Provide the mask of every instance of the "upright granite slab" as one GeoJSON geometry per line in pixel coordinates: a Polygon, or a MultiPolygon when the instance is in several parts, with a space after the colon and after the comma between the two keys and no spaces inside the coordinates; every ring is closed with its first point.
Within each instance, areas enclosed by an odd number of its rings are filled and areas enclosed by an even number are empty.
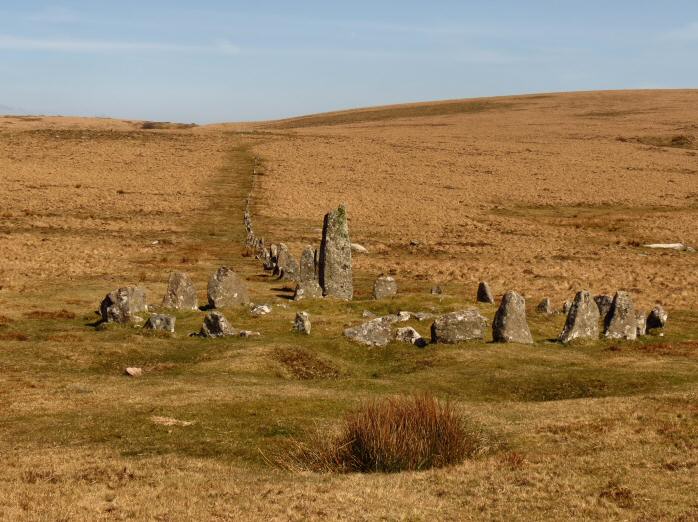
{"type": "Polygon", "coordinates": [[[620,291],[614,295],[610,309],[605,317],[604,326],[604,336],[609,339],[636,340],[638,326],[637,317],[630,294],[626,292],[620,291]]]}
{"type": "Polygon", "coordinates": [[[575,340],[594,340],[599,338],[599,324],[600,316],[599,309],[590,292],[586,291],[581,291],[576,294],[573,302],[570,306],[565,325],[559,339],[563,343],[568,343],[575,340]]]}
{"type": "Polygon", "coordinates": [[[144,320],[136,314],[147,311],[147,303],[145,290],[139,287],[122,287],[107,294],[100,304],[100,314],[103,322],[126,323],[141,322],[144,320]]]}
{"type": "Polygon", "coordinates": [[[340,299],[351,300],[353,296],[352,261],[351,243],[349,233],[346,207],[342,204],[338,209],[325,215],[324,220],[319,261],[320,268],[319,281],[325,296],[340,299]]]}
{"type": "Polygon", "coordinates": [[[521,295],[514,291],[509,291],[504,295],[493,321],[493,341],[503,343],[510,343],[533,344],[533,339],[527,321],[525,300],[521,295]]]}
{"type": "Polygon", "coordinates": [[[167,289],[161,306],[168,309],[185,310],[194,310],[198,309],[197,294],[196,289],[191,279],[186,273],[180,272],[172,272],[169,277],[167,289]]]}
{"type": "Polygon", "coordinates": [[[243,280],[237,274],[227,267],[221,267],[209,278],[207,295],[210,308],[219,308],[229,306],[244,305],[250,302],[246,286],[243,280]]]}

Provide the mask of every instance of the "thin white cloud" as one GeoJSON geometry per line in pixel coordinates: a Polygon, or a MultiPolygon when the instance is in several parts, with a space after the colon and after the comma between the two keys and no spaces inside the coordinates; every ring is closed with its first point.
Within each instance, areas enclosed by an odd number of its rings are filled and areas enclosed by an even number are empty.
{"type": "Polygon", "coordinates": [[[27,38],[8,35],[0,35],[0,50],[41,51],[56,52],[91,53],[141,51],[166,52],[187,52],[232,55],[240,54],[241,48],[227,41],[220,41],[214,44],[180,44],[157,42],[141,42],[73,39],[55,39],[27,38]]]}
{"type": "Polygon", "coordinates": [[[698,22],[693,22],[684,26],[664,34],[664,39],[670,40],[693,41],[698,41],[698,22]]]}
{"type": "Polygon", "coordinates": [[[75,11],[62,7],[49,6],[41,10],[26,15],[26,19],[30,21],[54,24],[68,24],[82,21],[82,17],[75,11]]]}

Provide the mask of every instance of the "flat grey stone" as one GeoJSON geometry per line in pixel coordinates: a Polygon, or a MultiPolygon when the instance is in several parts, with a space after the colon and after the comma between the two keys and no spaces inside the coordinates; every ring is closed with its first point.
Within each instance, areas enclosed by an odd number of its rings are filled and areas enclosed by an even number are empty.
{"type": "Polygon", "coordinates": [[[431,340],[435,343],[441,343],[452,344],[464,341],[477,340],[483,340],[485,336],[485,332],[487,325],[487,320],[481,315],[477,309],[473,308],[443,315],[437,318],[433,323],[431,327],[431,340]]]}
{"type": "Polygon", "coordinates": [[[175,328],[176,318],[168,315],[160,314],[152,314],[148,319],[144,325],[143,328],[147,330],[163,331],[169,333],[175,333],[175,328]]]}
{"type": "Polygon", "coordinates": [[[100,314],[103,322],[126,323],[142,322],[144,320],[135,314],[148,311],[145,290],[139,287],[122,287],[107,294],[100,304],[100,314]]]}

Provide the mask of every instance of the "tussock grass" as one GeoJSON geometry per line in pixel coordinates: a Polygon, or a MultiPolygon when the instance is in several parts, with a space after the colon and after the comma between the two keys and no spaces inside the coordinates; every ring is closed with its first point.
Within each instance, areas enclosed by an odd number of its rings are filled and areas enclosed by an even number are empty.
{"type": "Polygon", "coordinates": [[[432,395],[425,393],[419,395],[394,397],[366,402],[359,408],[346,415],[337,434],[329,439],[321,434],[317,434],[317,439],[307,444],[295,442],[294,448],[279,456],[277,463],[284,468],[297,471],[306,469],[324,472],[356,472],[365,473],[378,472],[391,473],[405,471],[418,471],[458,464],[469,458],[485,453],[493,446],[493,439],[483,429],[457,412],[450,403],[439,402],[432,395]]]}

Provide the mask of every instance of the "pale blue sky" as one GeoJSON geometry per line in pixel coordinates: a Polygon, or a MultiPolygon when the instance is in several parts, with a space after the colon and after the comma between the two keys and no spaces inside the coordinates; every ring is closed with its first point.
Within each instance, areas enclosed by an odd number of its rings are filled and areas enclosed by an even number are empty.
{"type": "Polygon", "coordinates": [[[631,88],[698,87],[698,4],[697,0],[651,1],[598,0],[576,1],[359,1],[343,2],[313,1],[132,1],[20,1],[0,0],[0,113],[22,112],[201,122],[264,119],[370,105],[439,99],[554,91],[631,88]]]}

